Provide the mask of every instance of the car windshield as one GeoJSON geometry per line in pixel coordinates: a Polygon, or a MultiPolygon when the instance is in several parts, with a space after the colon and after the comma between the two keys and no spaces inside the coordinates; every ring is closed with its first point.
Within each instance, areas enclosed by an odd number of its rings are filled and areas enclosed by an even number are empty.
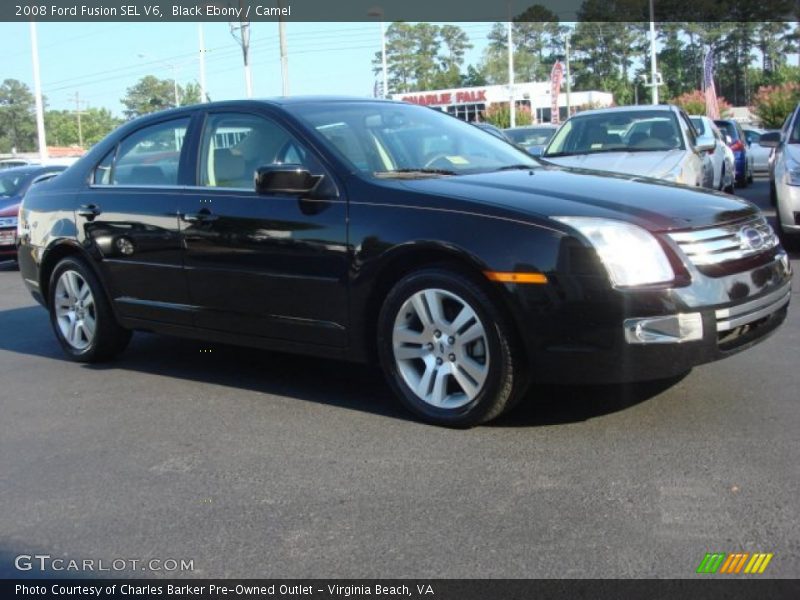
{"type": "Polygon", "coordinates": [[[534,168],[539,164],[527,154],[504,141],[488,135],[477,127],[435,110],[410,104],[367,102],[339,102],[324,104],[298,104],[287,108],[315,130],[325,145],[359,171],[381,177],[409,177],[455,175],[515,168],[534,168]]]}
{"type": "Polygon", "coordinates": [[[703,119],[699,117],[691,117],[690,119],[692,123],[697,131],[697,133],[701,136],[705,134],[705,124],[703,119]]]}
{"type": "Polygon", "coordinates": [[[533,127],[529,128],[505,129],[506,135],[516,143],[527,146],[532,145],[544,145],[551,139],[556,130],[556,127],[546,128],[539,128],[533,127]]]}
{"type": "Polygon", "coordinates": [[[638,110],[634,111],[617,111],[601,112],[571,117],[558,131],[542,156],[551,157],[608,152],[660,152],[684,148],[682,139],[676,118],[672,112],[664,110],[638,110]]]}
{"type": "Polygon", "coordinates": [[[9,197],[19,194],[24,188],[29,178],[28,174],[20,173],[7,172],[0,174],[0,197],[9,197]]]}

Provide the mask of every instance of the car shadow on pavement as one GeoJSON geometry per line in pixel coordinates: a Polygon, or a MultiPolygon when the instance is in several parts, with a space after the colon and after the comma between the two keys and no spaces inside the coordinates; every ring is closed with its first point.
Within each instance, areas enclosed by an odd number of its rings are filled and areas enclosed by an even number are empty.
{"type": "MultiPolygon", "coordinates": [[[[115,360],[107,363],[75,366],[92,371],[130,371],[295,398],[404,420],[413,420],[412,416],[398,404],[385,381],[379,368],[334,360],[299,356],[256,349],[230,346],[149,334],[136,334],[127,350],[115,360]]],[[[629,385],[579,386],[534,385],[517,408],[492,424],[501,427],[532,427],[584,421],[591,418],[620,411],[645,401],[662,392],[682,378],[629,385]]],[[[39,305],[0,311],[0,350],[58,360],[66,360],[54,337],[45,311],[39,305]]]]}
{"type": "Polygon", "coordinates": [[[685,378],[691,372],[687,372],[675,377],[652,381],[622,384],[590,385],[555,385],[533,384],[516,408],[488,425],[500,427],[526,427],[545,426],[580,422],[621,411],[642,403],[664,392],[685,378]]]}

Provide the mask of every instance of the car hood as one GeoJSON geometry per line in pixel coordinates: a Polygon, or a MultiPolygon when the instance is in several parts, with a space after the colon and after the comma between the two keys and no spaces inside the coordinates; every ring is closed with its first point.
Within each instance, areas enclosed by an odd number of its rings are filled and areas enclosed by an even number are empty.
{"type": "Polygon", "coordinates": [[[17,215],[21,201],[21,198],[17,196],[13,196],[9,197],[0,197],[0,216],[4,217],[17,215]]]}
{"type": "Polygon", "coordinates": [[[685,150],[676,149],[667,151],[625,152],[609,152],[593,153],[559,157],[541,157],[549,162],[562,166],[636,175],[658,178],[662,178],[681,162],[685,154],[685,150]]]}
{"type": "Polygon", "coordinates": [[[531,169],[456,176],[397,181],[396,185],[421,193],[456,199],[462,201],[446,207],[488,215],[541,222],[551,216],[580,216],[610,218],[632,222],[653,231],[705,227],[733,221],[758,213],[758,208],[746,201],[726,195],[634,176],[547,166],[531,169]]]}

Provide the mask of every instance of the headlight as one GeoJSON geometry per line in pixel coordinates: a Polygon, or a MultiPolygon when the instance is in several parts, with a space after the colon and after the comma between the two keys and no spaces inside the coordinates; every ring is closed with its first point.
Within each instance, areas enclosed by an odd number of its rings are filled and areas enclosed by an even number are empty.
{"type": "Polygon", "coordinates": [[[800,164],[796,162],[792,161],[787,161],[786,165],[786,169],[784,179],[785,183],[789,185],[796,186],[800,186],[800,164]]]}
{"type": "Polygon", "coordinates": [[[610,219],[583,217],[553,217],[558,221],[576,229],[591,243],[604,265],[614,286],[634,286],[669,282],[675,278],[675,274],[663,249],[654,236],[644,229],[635,225],[610,219]]]}

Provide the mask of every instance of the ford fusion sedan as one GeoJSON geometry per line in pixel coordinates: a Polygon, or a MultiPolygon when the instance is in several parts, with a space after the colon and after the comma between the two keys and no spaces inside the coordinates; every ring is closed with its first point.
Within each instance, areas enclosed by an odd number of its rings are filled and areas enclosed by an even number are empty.
{"type": "Polygon", "coordinates": [[[31,189],[23,201],[20,225],[20,273],[34,297],[47,308],[54,333],[67,357],[84,363],[109,359],[124,350],[133,329],[381,365],[392,390],[407,408],[426,421],[451,426],[468,426],[494,419],[525,397],[529,382],[622,382],[670,377],[753,346],[780,327],[790,299],[790,262],[761,213],[750,203],[731,197],[629,176],[543,165],[519,149],[453,117],[423,107],[391,101],[332,98],[292,98],[211,103],[149,115],[120,127],[59,177],[31,189]]]}
{"type": "Polygon", "coordinates": [[[781,131],[763,133],[758,141],[762,146],[772,148],[773,154],[770,172],[770,186],[772,203],[776,206],[776,220],[785,240],[795,245],[800,239],[800,103],[786,120],[781,131]]]}
{"type": "Polygon", "coordinates": [[[712,187],[713,169],[705,153],[714,147],[712,139],[698,139],[698,134],[686,114],[677,107],[665,105],[653,106],[633,106],[609,108],[583,112],[569,118],[558,130],[543,153],[542,158],[555,165],[643,176],[694,187],[712,187]]]}
{"type": "Polygon", "coordinates": [[[21,201],[30,186],[53,177],[67,167],[58,167],[24,166],[7,169],[0,172],[0,260],[16,258],[17,252],[16,244],[17,236],[18,214],[21,201]]]}

